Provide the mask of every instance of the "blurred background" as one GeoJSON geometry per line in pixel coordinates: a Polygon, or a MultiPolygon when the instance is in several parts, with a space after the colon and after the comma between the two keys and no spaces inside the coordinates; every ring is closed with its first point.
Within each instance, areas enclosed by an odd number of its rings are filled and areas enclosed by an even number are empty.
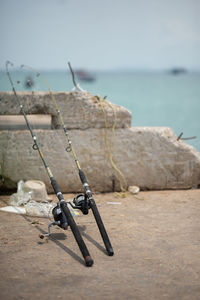
{"type": "Polygon", "coordinates": [[[52,90],[57,91],[72,91],[73,84],[68,65],[69,60],[76,75],[76,79],[82,88],[96,95],[105,96],[112,102],[128,108],[132,113],[132,126],[167,126],[172,128],[177,136],[183,131],[182,137],[197,137],[186,141],[200,152],[200,7],[200,0],[83,0],[0,0],[0,35],[1,39],[0,62],[0,91],[7,91],[11,89],[5,70],[5,63],[8,59],[13,62],[12,75],[17,90],[48,90],[39,77],[29,69],[19,67],[23,64],[33,67],[46,78],[52,90]]]}

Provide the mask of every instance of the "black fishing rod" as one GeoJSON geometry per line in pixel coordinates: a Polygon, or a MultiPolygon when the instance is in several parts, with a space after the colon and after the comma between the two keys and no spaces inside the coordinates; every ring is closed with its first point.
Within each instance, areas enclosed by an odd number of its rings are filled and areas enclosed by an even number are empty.
{"type": "MultiPolygon", "coordinates": [[[[98,227],[104,243],[106,249],[109,256],[112,256],[114,253],[111,243],[100,215],[94,199],[91,191],[85,174],[82,170],[75,151],[73,146],[66,126],[64,123],[63,117],[56,100],[53,94],[47,81],[41,74],[31,67],[26,65],[22,65],[21,67],[29,69],[36,73],[36,76],[40,77],[48,89],[50,96],[58,115],[59,119],[67,140],[68,145],[66,149],[67,151],[72,153],[74,160],[76,164],[81,182],[84,190],[84,194],[79,195],[73,199],[73,205],[70,201],[69,203],[73,208],[81,210],[84,215],[88,214],[90,208],[91,208],[98,227]]],[[[73,81],[75,88],[77,85],[75,79],[74,73],[70,64],[68,63],[72,76],[73,81]]]]}
{"type": "Polygon", "coordinates": [[[62,193],[58,184],[45,160],[36,136],[34,133],[28,120],[22,104],[19,99],[17,94],[10,74],[8,69],[8,65],[14,66],[10,61],[6,61],[6,70],[14,95],[19,106],[20,110],[24,117],[27,126],[31,134],[34,143],[33,145],[33,149],[38,151],[45,168],[49,177],[54,191],[59,201],[58,200],[57,206],[53,208],[52,213],[54,217],[55,222],[50,223],[49,228],[49,234],[39,236],[42,238],[50,235],[50,227],[53,225],[57,225],[66,231],[69,225],[85,261],[86,266],[93,266],[93,261],[85,244],[80,233],[76,224],[65,201],[62,193]]]}
{"type": "MultiPolygon", "coordinates": [[[[74,208],[79,208],[83,213],[84,214],[88,214],[88,209],[91,208],[98,227],[108,254],[110,256],[114,255],[114,252],[107,233],[100,215],[94,199],[88,183],[88,181],[84,172],[81,168],[80,164],[78,160],[74,149],[65,125],[64,122],[61,121],[62,126],[68,141],[69,146],[73,155],[79,174],[80,179],[84,190],[84,195],[78,195],[74,200],[74,204],[75,204],[74,208]]],[[[73,70],[71,66],[70,62],[68,62],[68,65],[72,75],[72,79],[75,87],[77,87],[73,70]]],[[[60,120],[62,120],[62,116],[61,115],[60,120]]],[[[59,109],[59,114],[61,114],[59,109]]]]}

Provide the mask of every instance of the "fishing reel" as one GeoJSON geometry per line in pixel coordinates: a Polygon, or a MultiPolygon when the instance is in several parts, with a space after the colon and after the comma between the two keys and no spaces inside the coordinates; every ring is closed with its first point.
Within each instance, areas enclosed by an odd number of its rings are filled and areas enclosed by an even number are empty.
{"type": "MultiPolygon", "coordinates": [[[[48,226],[48,233],[44,234],[40,234],[39,237],[42,239],[51,235],[50,231],[51,227],[56,225],[65,230],[67,230],[68,226],[68,224],[67,219],[65,215],[62,211],[60,207],[59,202],[52,210],[52,214],[55,221],[50,223],[48,226]]],[[[74,198],[72,202],[68,202],[72,207],[73,209],[77,209],[81,210],[83,214],[87,215],[90,207],[90,206],[88,198],[85,194],[79,194],[78,196],[74,198]]]]}
{"type": "Polygon", "coordinates": [[[50,223],[48,226],[48,233],[44,234],[40,234],[39,236],[42,240],[45,236],[46,237],[51,235],[50,230],[51,227],[56,225],[65,230],[69,229],[68,228],[68,224],[67,219],[65,215],[62,211],[59,206],[59,204],[58,204],[53,208],[52,213],[53,217],[55,221],[50,223]]]}
{"type": "Polygon", "coordinates": [[[58,204],[53,208],[52,213],[52,214],[54,218],[55,222],[59,223],[55,225],[57,225],[62,228],[62,229],[67,230],[68,226],[68,224],[67,219],[65,215],[62,211],[59,206],[59,204],[58,204]]]}
{"type": "Polygon", "coordinates": [[[90,209],[90,205],[87,195],[83,194],[79,194],[78,196],[73,199],[73,204],[70,202],[69,202],[72,207],[72,208],[81,210],[84,215],[88,214],[88,210],[90,209]]]}

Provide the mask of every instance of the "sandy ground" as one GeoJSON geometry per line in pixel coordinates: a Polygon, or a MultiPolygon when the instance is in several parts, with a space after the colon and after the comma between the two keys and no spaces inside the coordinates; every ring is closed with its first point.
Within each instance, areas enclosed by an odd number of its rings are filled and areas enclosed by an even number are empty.
{"type": "MultiPolygon", "coordinates": [[[[108,256],[105,251],[102,240],[95,222],[92,212],[87,216],[81,215],[75,219],[94,261],[93,267],[85,267],[81,254],[70,229],[66,231],[54,226],[52,237],[42,240],[38,237],[40,233],[46,231],[49,220],[42,218],[27,217],[19,215],[0,212],[0,299],[26,299],[30,300],[34,299],[104,299],[115,300],[132,299],[153,300],[158,299],[195,300],[200,299],[200,190],[187,190],[183,191],[169,191],[141,192],[137,196],[129,195],[125,198],[116,198],[115,194],[99,194],[95,195],[96,202],[116,254],[112,257],[108,256]]],[[[0,196],[0,206],[5,206],[9,196],[0,196]]],[[[65,195],[65,199],[71,199],[74,195],[65,195]]]]}

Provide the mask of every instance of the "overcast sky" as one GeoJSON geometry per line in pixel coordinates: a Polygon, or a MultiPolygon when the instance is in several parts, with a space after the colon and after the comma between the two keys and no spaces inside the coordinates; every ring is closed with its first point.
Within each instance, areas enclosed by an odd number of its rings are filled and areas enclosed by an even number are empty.
{"type": "Polygon", "coordinates": [[[27,64],[39,69],[65,69],[69,60],[74,68],[81,67],[93,70],[126,69],[166,69],[176,66],[181,66],[191,69],[200,69],[200,0],[0,0],[0,39],[1,43],[0,56],[0,68],[4,70],[5,60],[12,60],[16,65],[27,64]]]}

